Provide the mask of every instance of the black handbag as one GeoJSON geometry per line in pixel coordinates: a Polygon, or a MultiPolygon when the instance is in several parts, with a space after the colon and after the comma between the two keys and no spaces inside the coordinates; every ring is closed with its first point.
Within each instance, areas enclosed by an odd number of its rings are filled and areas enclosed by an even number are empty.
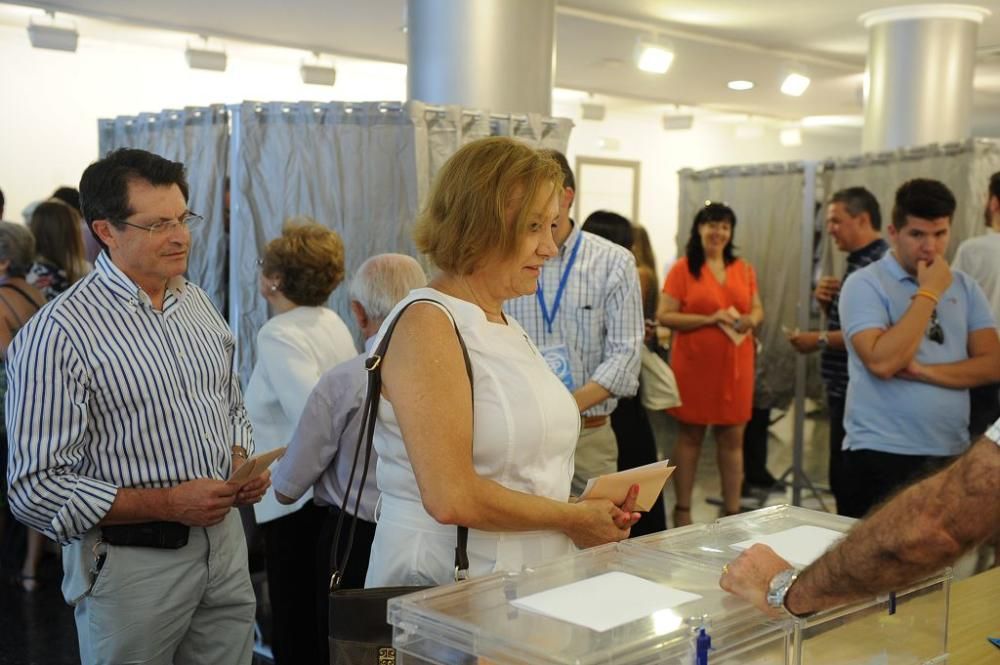
{"type": "MultiPolygon", "coordinates": [[[[361,589],[340,589],[342,574],[348,563],[356,529],[362,493],[368,475],[382,382],[380,366],[396,324],[407,307],[418,302],[438,302],[428,299],[416,299],[404,306],[390,324],[379,344],[365,364],[368,373],[367,390],[352,468],[338,518],[330,556],[331,576],[329,590],[329,653],[331,665],[394,665],[396,658],[395,650],[392,646],[392,628],[387,621],[387,601],[391,598],[429,588],[425,586],[401,586],[361,589]],[[342,556],[338,556],[338,544],[350,493],[362,448],[364,448],[364,462],[355,499],[346,549],[342,556]]],[[[455,553],[455,581],[467,579],[469,564],[467,550],[468,528],[458,526],[455,553]]],[[[471,388],[473,379],[470,357],[456,323],[452,319],[462,351],[471,388]]]]}

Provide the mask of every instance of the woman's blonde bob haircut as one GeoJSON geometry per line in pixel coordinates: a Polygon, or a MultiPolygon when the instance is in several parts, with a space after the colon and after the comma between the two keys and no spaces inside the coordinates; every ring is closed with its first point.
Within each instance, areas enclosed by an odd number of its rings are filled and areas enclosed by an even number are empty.
{"type": "Polygon", "coordinates": [[[551,189],[553,196],[560,194],[563,175],[558,163],[547,155],[511,138],[491,137],[472,142],[459,149],[442,167],[436,178],[426,206],[417,219],[414,231],[416,246],[442,271],[458,275],[467,275],[481,266],[485,260],[495,257],[503,260],[513,255],[527,229],[530,204],[540,192],[551,189]],[[512,225],[507,220],[514,208],[517,215],[512,225]]]}

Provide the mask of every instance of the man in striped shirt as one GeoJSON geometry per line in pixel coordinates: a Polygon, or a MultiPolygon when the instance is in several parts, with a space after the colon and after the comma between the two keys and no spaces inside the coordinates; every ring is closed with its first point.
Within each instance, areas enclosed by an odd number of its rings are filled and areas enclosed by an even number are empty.
{"type": "Polygon", "coordinates": [[[564,180],[559,202],[559,220],[553,234],[560,253],[544,265],[536,293],[509,301],[505,308],[522,326],[573,395],[582,415],[582,428],[576,451],[572,493],[579,496],[589,479],[617,471],[618,447],[609,417],[616,407],[618,397],[631,397],[637,393],[641,343],[645,334],[638,274],[634,257],[629,251],[603,238],[583,231],[568,215],[575,196],[575,179],[564,155],[556,151],[548,151],[562,168],[564,180]]]}
{"type": "Polygon", "coordinates": [[[64,597],[74,606],[82,662],[249,663],[252,657],[255,600],[248,573],[245,539],[236,506],[258,502],[270,483],[268,473],[241,487],[226,480],[252,450],[252,433],[232,370],[234,339],[203,291],[184,279],[191,239],[189,225],[201,219],[188,210],[184,166],[144,151],[122,149],[87,167],[80,184],[84,216],[103,249],[93,271],[36,314],[13,341],[8,352],[7,424],[10,440],[10,503],[15,516],[63,545],[64,597]]]}

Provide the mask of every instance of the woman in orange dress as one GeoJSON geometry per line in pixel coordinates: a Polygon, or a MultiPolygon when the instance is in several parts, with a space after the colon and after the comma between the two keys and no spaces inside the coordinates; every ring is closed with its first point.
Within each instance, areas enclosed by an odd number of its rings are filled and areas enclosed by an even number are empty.
{"type": "Polygon", "coordinates": [[[721,475],[725,513],[734,514],[740,510],[740,490],[743,473],[742,447],[743,431],[751,416],[754,380],[754,330],[764,318],[753,268],[733,253],[732,236],[737,217],[727,205],[707,202],[695,217],[685,256],[673,265],[667,277],[658,314],[659,323],[674,330],[671,360],[683,405],[668,411],[679,421],[679,434],[674,459],[677,466],[674,485],[676,493],[675,526],[691,524],[691,497],[702,441],[708,425],[713,426],[717,447],[717,461],[721,475]]]}

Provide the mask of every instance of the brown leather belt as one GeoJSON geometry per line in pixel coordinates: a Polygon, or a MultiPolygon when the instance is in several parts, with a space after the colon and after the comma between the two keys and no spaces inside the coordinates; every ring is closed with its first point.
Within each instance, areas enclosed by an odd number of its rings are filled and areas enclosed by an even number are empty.
{"type": "Polygon", "coordinates": [[[584,429],[588,429],[600,427],[606,424],[609,420],[609,416],[605,415],[599,416],[584,416],[582,419],[584,429]]]}

